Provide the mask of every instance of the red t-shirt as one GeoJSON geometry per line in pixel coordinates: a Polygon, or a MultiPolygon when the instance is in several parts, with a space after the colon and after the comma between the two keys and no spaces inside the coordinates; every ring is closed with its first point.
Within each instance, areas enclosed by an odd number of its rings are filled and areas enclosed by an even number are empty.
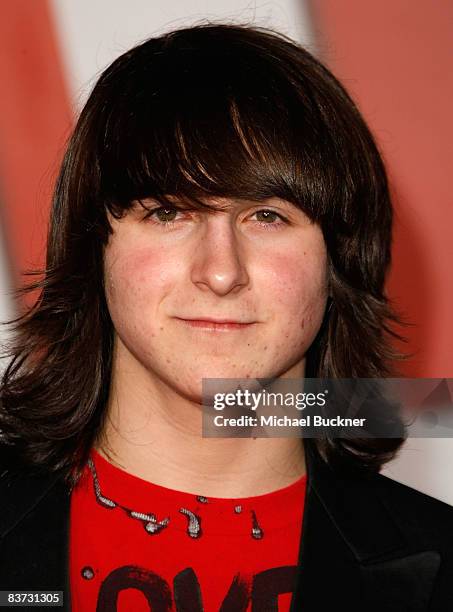
{"type": "Polygon", "coordinates": [[[278,611],[288,611],[296,575],[306,484],[305,475],[289,486],[264,495],[230,499],[199,496],[153,484],[116,467],[93,449],[91,455],[92,465],[87,464],[80,480],[71,495],[70,536],[70,577],[72,608],[74,612],[91,612],[96,610],[126,612],[172,611],[181,612],[249,612],[252,603],[256,610],[272,609],[272,602],[278,603],[278,611]]]}

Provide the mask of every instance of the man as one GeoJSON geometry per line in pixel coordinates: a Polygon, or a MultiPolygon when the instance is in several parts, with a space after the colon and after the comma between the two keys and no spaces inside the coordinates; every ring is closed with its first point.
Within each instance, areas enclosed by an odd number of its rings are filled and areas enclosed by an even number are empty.
{"type": "Polygon", "coordinates": [[[121,56],[102,74],[82,112],[69,145],[55,191],[45,274],[28,288],[42,290],[34,308],[16,322],[16,338],[1,389],[4,472],[0,485],[0,590],[62,590],[65,609],[84,610],[330,610],[446,610],[453,601],[453,511],[451,507],[379,475],[379,468],[394,456],[403,439],[387,439],[203,438],[201,434],[202,378],[379,378],[392,374],[392,323],[397,321],[383,290],[389,264],[392,212],[385,171],[372,136],[349,96],[330,72],[301,47],[282,36],[262,29],[227,25],[205,25],[177,31],[149,40],[121,56]]]}

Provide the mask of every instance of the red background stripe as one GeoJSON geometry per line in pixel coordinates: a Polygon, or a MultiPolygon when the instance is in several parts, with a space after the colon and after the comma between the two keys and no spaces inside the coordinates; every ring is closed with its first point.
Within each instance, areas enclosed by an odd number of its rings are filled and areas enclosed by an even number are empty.
{"type": "Polygon", "coordinates": [[[66,88],[49,7],[46,0],[13,0],[2,2],[0,14],[0,181],[1,217],[6,226],[7,243],[13,272],[13,282],[20,282],[20,270],[43,265],[45,239],[51,193],[64,142],[72,122],[69,100],[66,88]]]}
{"type": "Polygon", "coordinates": [[[453,4],[448,0],[387,0],[380,2],[357,0],[313,0],[311,4],[321,55],[353,94],[376,136],[387,161],[396,198],[397,219],[394,238],[394,263],[388,286],[389,292],[416,327],[405,331],[410,340],[409,349],[417,351],[416,357],[404,367],[405,373],[412,376],[453,377],[453,236],[453,192],[451,187],[453,128],[451,108],[453,97],[453,4]]]}

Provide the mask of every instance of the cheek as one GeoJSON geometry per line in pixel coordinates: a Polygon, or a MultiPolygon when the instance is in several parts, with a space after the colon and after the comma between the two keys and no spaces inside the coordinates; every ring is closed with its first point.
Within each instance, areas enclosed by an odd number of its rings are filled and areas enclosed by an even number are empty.
{"type": "Polygon", "coordinates": [[[271,298],[274,304],[274,316],[276,321],[280,320],[282,325],[291,333],[309,334],[320,326],[322,320],[327,298],[327,261],[324,249],[320,248],[314,252],[302,251],[301,256],[296,258],[283,254],[278,256],[274,255],[271,262],[268,262],[266,280],[267,295],[271,298]]]}
{"type": "Polygon", "coordinates": [[[169,289],[178,268],[176,261],[172,261],[168,256],[163,256],[162,251],[150,249],[149,246],[141,249],[123,251],[113,248],[105,254],[105,282],[106,296],[109,307],[113,309],[120,305],[122,309],[130,311],[136,309],[143,310],[144,306],[148,308],[161,299],[169,289]]]}

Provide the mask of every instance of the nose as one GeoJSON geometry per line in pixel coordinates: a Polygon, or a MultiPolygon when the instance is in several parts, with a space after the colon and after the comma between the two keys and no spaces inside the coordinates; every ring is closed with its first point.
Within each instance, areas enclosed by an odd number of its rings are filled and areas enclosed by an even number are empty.
{"type": "Polygon", "coordinates": [[[204,227],[204,231],[200,233],[200,238],[197,244],[191,271],[191,281],[204,291],[210,290],[220,296],[224,296],[233,291],[238,291],[249,283],[249,279],[245,259],[244,249],[238,237],[228,214],[224,213],[217,213],[208,217],[204,227]]]}

